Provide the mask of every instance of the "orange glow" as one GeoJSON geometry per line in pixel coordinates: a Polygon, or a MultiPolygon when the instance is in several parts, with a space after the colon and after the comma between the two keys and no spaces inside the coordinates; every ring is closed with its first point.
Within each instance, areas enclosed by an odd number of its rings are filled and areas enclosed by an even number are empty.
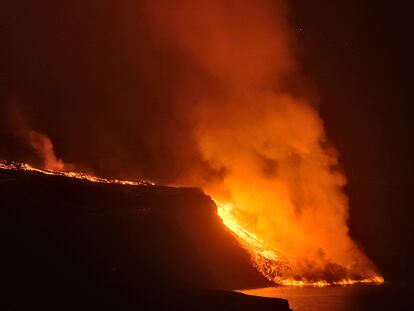
{"type": "MultiPolygon", "coordinates": [[[[131,44],[126,44],[128,59],[120,61],[122,73],[126,69],[128,82],[115,89],[113,93],[123,104],[117,110],[125,110],[114,119],[127,123],[111,135],[106,135],[105,123],[98,122],[100,137],[92,155],[99,154],[101,141],[108,144],[108,156],[99,157],[97,162],[111,170],[111,155],[118,163],[128,158],[123,171],[145,166],[145,170],[137,170],[161,182],[166,180],[177,186],[198,187],[215,200],[220,218],[251,256],[254,266],[268,279],[278,284],[323,286],[362,283],[382,284],[384,280],[375,265],[350,235],[348,225],[349,201],[344,189],[347,182],[345,173],[341,171],[338,153],[332,145],[317,107],[319,103],[301,71],[298,59],[298,39],[290,22],[288,0],[143,0],[126,2],[138,7],[139,15],[134,15],[134,9],[127,10],[134,26],[139,20],[138,41],[132,29],[131,44]],[[117,139],[127,131],[139,133],[127,139],[117,139]],[[131,88],[131,94],[136,94],[129,99],[129,92],[119,93],[126,88],[131,88]],[[135,150],[125,156],[117,156],[128,149],[135,150]],[[113,144],[119,150],[109,156],[113,144]],[[136,130],[135,124],[150,125],[136,130]],[[142,157],[133,158],[142,152],[142,157]]],[[[62,159],[65,148],[56,153],[50,138],[43,133],[27,129],[26,139],[43,164],[44,170],[25,164],[12,164],[0,161],[0,168],[31,171],[95,182],[137,186],[154,184],[146,181],[133,181],[103,178],[72,171],[74,166],[64,163],[62,159]]],[[[93,157],[86,157],[89,166],[94,167],[93,157]]],[[[61,140],[57,147],[66,144],[61,134],[61,140]]],[[[122,38],[131,37],[122,33],[122,38]]],[[[107,114],[101,119],[107,121],[107,114]]],[[[112,127],[118,126],[114,120],[112,127]]]]}
{"type": "Polygon", "coordinates": [[[262,241],[254,234],[248,231],[241,225],[237,219],[237,211],[231,203],[222,203],[214,200],[217,206],[218,215],[231,232],[236,236],[241,246],[247,250],[255,267],[269,280],[281,285],[292,286],[309,286],[320,287],[336,285],[344,286],[358,284],[375,284],[379,285],[384,283],[383,277],[376,275],[366,278],[351,279],[347,278],[329,282],[325,280],[314,281],[300,280],[285,276],[289,274],[290,264],[294,259],[290,256],[281,250],[276,249],[262,241]]]}
{"type": "Polygon", "coordinates": [[[94,176],[78,172],[68,172],[49,169],[42,169],[36,168],[28,164],[24,163],[8,163],[0,161],[0,169],[13,170],[17,170],[32,171],[48,175],[61,176],[83,180],[85,180],[96,183],[113,184],[127,185],[138,186],[155,185],[151,182],[145,181],[132,181],[126,180],[110,179],[99,177],[94,176]]]}
{"type": "MultiPolygon", "coordinates": [[[[224,224],[237,239],[242,247],[250,254],[253,265],[269,280],[281,285],[302,286],[315,286],[319,287],[331,285],[348,285],[364,283],[376,284],[380,284],[384,283],[384,279],[378,274],[373,274],[369,277],[345,278],[332,281],[322,280],[308,280],[299,275],[296,279],[291,276],[292,272],[292,268],[295,264],[295,258],[281,249],[276,248],[269,243],[267,243],[252,232],[247,229],[248,224],[242,222],[243,216],[237,208],[231,203],[223,203],[213,199],[216,204],[218,215],[224,224]]],[[[0,161],[0,169],[31,171],[48,175],[59,176],[78,179],[96,183],[114,184],[136,186],[150,186],[155,184],[144,180],[136,181],[103,178],[77,172],[69,172],[46,169],[40,169],[24,163],[20,163],[0,161]]]]}
{"type": "Polygon", "coordinates": [[[195,167],[189,167],[175,183],[180,185],[198,186],[217,201],[219,215],[251,255],[254,264],[263,275],[279,284],[322,286],[330,284],[379,283],[384,282],[376,267],[348,234],[348,199],[343,190],[347,179],[341,170],[337,152],[329,143],[323,121],[315,107],[314,98],[304,91],[310,88],[305,84],[296,57],[296,38],[288,16],[287,1],[279,0],[237,1],[237,5],[231,1],[210,0],[151,1],[146,6],[153,36],[160,49],[172,49],[196,64],[198,72],[205,74],[202,78],[191,72],[176,87],[176,110],[190,111],[189,121],[201,164],[195,167]]]}

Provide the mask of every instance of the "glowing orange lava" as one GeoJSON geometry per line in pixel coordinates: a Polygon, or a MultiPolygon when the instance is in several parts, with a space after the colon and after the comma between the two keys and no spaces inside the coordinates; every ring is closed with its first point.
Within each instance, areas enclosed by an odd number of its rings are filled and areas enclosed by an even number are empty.
{"type": "Polygon", "coordinates": [[[36,168],[28,164],[24,163],[20,163],[10,162],[10,163],[3,161],[2,163],[0,160],[0,169],[11,170],[17,170],[32,171],[48,175],[61,176],[78,179],[85,180],[92,182],[99,183],[112,184],[131,185],[136,186],[155,185],[151,182],[141,180],[137,181],[122,180],[114,179],[110,179],[99,177],[94,176],[78,172],[70,172],[62,171],[47,169],[42,169],[36,168]]]}
{"type": "Polygon", "coordinates": [[[286,271],[288,271],[291,263],[294,259],[283,251],[274,248],[264,242],[254,234],[245,229],[240,223],[237,218],[237,211],[232,203],[222,203],[213,199],[216,203],[218,214],[223,222],[236,237],[242,247],[246,249],[249,253],[254,266],[269,280],[281,285],[296,286],[309,286],[320,287],[336,285],[342,285],[340,286],[359,284],[375,284],[379,285],[384,283],[383,277],[378,275],[369,278],[351,279],[345,279],[329,282],[324,280],[316,281],[312,281],[296,280],[290,277],[284,277],[286,271]]]}
{"type": "MultiPolygon", "coordinates": [[[[252,262],[258,271],[271,281],[281,285],[298,286],[313,286],[320,287],[334,285],[373,284],[380,284],[384,283],[383,277],[376,275],[370,278],[346,279],[330,282],[324,280],[312,281],[297,280],[290,277],[286,277],[294,258],[280,249],[277,249],[267,244],[256,235],[248,231],[241,222],[236,209],[232,203],[223,203],[213,199],[217,207],[217,212],[223,223],[234,235],[242,247],[250,254],[252,262]]],[[[96,183],[113,184],[136,186],[150,186],[156,184],[143,180],[135,181],[103,178],[77,172],[69,172],[36,168],[28,164],[12,162],[0,161],[0,169],[9,170],[16,170],[31,171],[49,175],[60,176],[78,179],[96,183]]]]}

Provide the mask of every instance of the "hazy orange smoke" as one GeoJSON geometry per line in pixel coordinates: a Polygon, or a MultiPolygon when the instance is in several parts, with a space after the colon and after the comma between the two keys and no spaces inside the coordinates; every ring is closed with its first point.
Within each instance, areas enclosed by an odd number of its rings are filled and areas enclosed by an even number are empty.
{"type": "Polygon", "coordinates": [[[52,142],[51,142],[50,138],[43,134],[39,132],[33,130],[29,130],[28,137],[29,135],[29,140],[30,144],[34,149],[38,155],[43,161],[43,166],[48,169],[55,170],[64,170],[65,166],[64,162],[56,157],[52,142]]]}
{"type": "Polygon", "coordinates": [[[41,131],[31,128],[30,123],[21,109],[22,101],[16,96],[11,96],[9,100],[13,107],[12,112],[10,117],[13,131],[15,136],[22,145],[26,147],[30,147],[31,151],[35,154],[35,158],[40,161],[42,168],[54,170],[74,170],[74,164],[65,163],[57,157],[55,151],[52,141],[47,134],[41,131]]]}
{"type": "Polygon", "coordinates": [[[160,49],[169,49],[188,58],[205,78],[201,79],[190,73],[176,89],[176,106],[181,112],[182,121],[191,124],[200,157],[216,173],[206,172],[202,166],[188,167],[176,183],[198,185],[217,200],[234,202],[238,217],[248,230],[279,251],[280,255],[289,260],[290,267],[283,272],[285,277],[311,281],[323,280],[334,281],[345,279],[371,277],[376,275],[375,268],[370,261],[349,237],[347,224],[348,210],[348,200],[342,189],[347,180],[337,168],[338,164],[337,154],[333,148],[327,146],[326,136],[322,120],[307,98],[295,94],[288,86],[288,82],[300,78],[293,50],[294,39],[287,18],[287,11],[283,1],[177,0],[152,1],[147,1],[146,8],[154,41],[160,49]]]}

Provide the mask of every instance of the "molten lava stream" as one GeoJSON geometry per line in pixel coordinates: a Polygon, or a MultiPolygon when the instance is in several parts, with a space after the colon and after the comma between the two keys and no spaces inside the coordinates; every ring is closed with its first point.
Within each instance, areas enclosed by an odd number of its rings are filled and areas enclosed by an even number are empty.
{"type": "MultiPolygon", "coordinates": [[[[217,212],[223,223],[232,233],[235,236],[242,247],[247,250],[251,257],[252,262],[259,272],[264,275],[267,279],[280,285],[303,286],[318,286],[363,284],[384,284],[384,279],[379,275],[375,275],[371,277],[353,279],[347,278],[330,282],[325,280],[311,281],[304,279],[297,279],[289,276],[291,266],[295,259],[282,250],[274,248],[266,243],[255,234],[246,229],[241,223],[241,219],[237,215],[237,210],[232,203],[223,203],[213,199],[217,207],[217,212]]],[[[114,184],[136,186],[147,186],[154,185],[154,183],[142,180],[135,181],[104,178],[77,172],[69,172],[36,168],[28,164],[3,161],[0,161],[0,169],[11,170],[15,170],[32,171],[48,175],[60,176],[78,179],[96,183],[114,184]]]]}
{"type": "Polygon", "coordinates": [[[311,281],[295,279],[285,275],[289,273],[289,269],[292,259],[281,250],[277,250],[264,242],[257,236],[244,228],[240,223],[236,216],[237,212],[235,206],[231,203],[223,203],[213,199],[216,204],[218,214],[225,226],[234,234],[241,246],[247,250],[251,257],[253,264],[267,279],[280,285],[295,286],[309,286],[320,287],[336,285],[372,284],[379,285],[384,283],[383,277],[379,275],[367,278],[353,279],[343,279],[336,281],[329,282],[325,280],[311,281]]]}
{"type": "Polygon", "coordinates": [[[90,182],[112,184],[130,185],[137,186],[154,185],[154,183],[147,181],[141,180],[135,181],[114,179],[110,179],[89,175],[84,173],[76,172],[70,172],[62,171],[47,169],[42,169],[36,168],[28,164],[24,163],[19,163],[3,161],[0,161],[0,169],[11,170],[17,170],[32,171],[48,175],[61,176],[78,179],[90,181],[90,182]]]}

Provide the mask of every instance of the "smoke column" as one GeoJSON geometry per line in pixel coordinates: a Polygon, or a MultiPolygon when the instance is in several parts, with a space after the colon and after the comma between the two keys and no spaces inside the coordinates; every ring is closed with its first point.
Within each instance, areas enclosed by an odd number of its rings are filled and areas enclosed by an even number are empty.
{"type": "Polygon", "coordinates": [[[347,178],[338,170],[337,152],[328,145],[323,123],[318,113],[306,97],[294,93],[291,80],[301,80],[294,53],[294,39],[288,23],[286,7],[282,1],[181,1],[148,1],[146,11],[151,22],[152,35],[159,48],[172,50],[188,58],[204,77],[189,73],[176,89],[175,104],[184,122],[190,122],[200,159],[210,167],[208,173],[201,167],[188,167],[176,182],[180,184],[198,185],[216,199],[233,202],[237,209],[238,216],[246,225],[248,229],[278,250],[292,262],[286,277],[310,281],[325,280],[332,281],[375,276],[375,268],[349,236],[347,227],[348,201],[342,190],[347,178]]]}
{"type": "Polygon", "coordinates": [[[31,130],[30,130],[28,134],[29,136],[30,144],[38,154],[43,161],[43,166],[48,169],[57,170],[65,170],[65,165],[62,160],[61,160],[56,157],[52,142],[51,142],[50,138],[41,133],[31,130]]]}

